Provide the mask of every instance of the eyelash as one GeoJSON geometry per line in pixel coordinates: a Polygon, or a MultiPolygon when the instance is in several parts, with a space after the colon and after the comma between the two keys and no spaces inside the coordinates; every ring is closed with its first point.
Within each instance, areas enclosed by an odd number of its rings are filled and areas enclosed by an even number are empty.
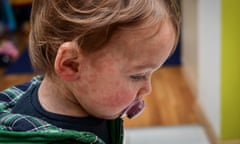
{"type": "Polygon", "coordinates": [[[134,75],[129,77],[131,78],[131,79],[135,81],[146,80],[147,79],[146,75],[134,75]]]}

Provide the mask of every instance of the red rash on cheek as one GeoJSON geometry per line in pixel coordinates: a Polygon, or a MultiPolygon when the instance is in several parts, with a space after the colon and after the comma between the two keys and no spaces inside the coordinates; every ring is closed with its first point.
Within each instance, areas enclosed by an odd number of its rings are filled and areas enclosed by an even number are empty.
{"type": "Polygon", "coordinates": [[[126,105],[128,105],[135,99],[135,95],[133,90],[131,90],[128,86],[124,85],[121,81],[117,81],[109,85],[108,90],[108,94],[110,94],[106,97],[106,101],[107,103],[105,104],[113,107],[126,107],[126,105]]]}
{"type": "Polygon", "coordinates": [[[80,95],[82,95],[86,98],[88,102],[100,108],[102,107],[104,110],[117,111],[117,112],[121,111],[135,99],[135,95],[133,90],[127,86],[126,87],[127,81],[123,74],[122,69],[125,65],[124,59],[119,57],[119,53],[115,54],[109,53],[102,53],[102,56],[95,56],[93,60],[87,63],[86,63],[85,67],[82,67],[84,71],[83,70],[82,76],[79,83],[79,91],[80,95]]]}
{"type": "Polygon", "coordinates": [[[111,107],[124,107],[124,108],[132,102],[130,101],[133,101],[132,95],[131,97],[128,92],[126,92],[122,91],[122,92],[117,93],[113,95],[111,95],[105,99],[106,105],[110,106],[111,107]]]}

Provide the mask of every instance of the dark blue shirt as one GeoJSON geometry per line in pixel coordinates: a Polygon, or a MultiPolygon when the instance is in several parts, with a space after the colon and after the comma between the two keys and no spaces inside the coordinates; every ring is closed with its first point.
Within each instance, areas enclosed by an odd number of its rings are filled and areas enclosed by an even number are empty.
{"type": "Polygon", "coordinates": [[[41,105],[38,98],[38,89],[40,85],[37,85],[37,86],[23,96],[16,105],[11,112],[16,113],[23,114],[33,116],[41,119],[60,128],[81,131],[86,131],[91,132],[97,135],[98,136],[108,144],[110,144],[110,137],[108,125],[108,121],[106,120],[96,118],[92,117],[75,117],[58,114],[49,112],[44,109],[41,105]]]}

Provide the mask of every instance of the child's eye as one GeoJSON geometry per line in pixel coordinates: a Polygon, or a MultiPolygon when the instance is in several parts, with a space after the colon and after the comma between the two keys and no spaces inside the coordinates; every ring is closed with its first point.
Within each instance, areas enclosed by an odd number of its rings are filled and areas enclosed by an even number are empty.
{"type": "Polygon", "coordinates": [[[129,77],[131,78],[131,79],[135,81],[144,80],[148,79],[146,77],[146,75],[133,75],[129,77]]]}

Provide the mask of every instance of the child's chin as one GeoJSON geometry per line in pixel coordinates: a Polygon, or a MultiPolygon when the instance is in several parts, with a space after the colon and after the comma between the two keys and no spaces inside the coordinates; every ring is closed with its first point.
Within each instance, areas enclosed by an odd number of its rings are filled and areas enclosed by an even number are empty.
{"type": "Polygon", "coordinates": [[[120,114],[114,114],[112,115],[108,115],[103,117],[103,119],[109,120],[113,120],[119,118],[120,116],[120,114]]]}
{"type": "Polygon", "coordinates": [[[116,115],[112,116],[106,117],[107,120],[112,120],[116,119],[120,117],[119,115],[116,115]]]}
{"type": "Polygon", "coordinates": [[[101,115],[91,115],[94,117],[101,119],[109,120],[113,120],[119,117],[119,114],[116,115],[112,114],[114,115],[107,114],[109,115],[103,114],[101,115]]]}

